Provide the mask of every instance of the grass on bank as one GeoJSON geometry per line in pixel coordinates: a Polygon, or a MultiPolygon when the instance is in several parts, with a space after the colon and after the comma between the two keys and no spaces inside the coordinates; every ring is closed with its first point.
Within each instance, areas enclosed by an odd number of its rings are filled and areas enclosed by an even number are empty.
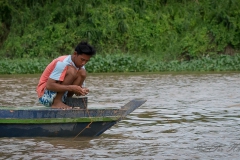
{"type": "MultiPolygon", "coordinates": [[[[90,60],[86,66],[87,72],[92,73],[120,72],[157,72],[180,71],[240,71],[240,53],[233,56],[225,55],[220,55],[214,58],[209,57],[205,57],[189,61],[178,61],[176,60],[167,62],[154,60],[150,59],[141,57],[141,58],[136,55],[118,54],[110,54],[106,55],[97,55],[90,60]]],[[[33,74],[42,73],[48,64],[53,59],[29,59],[25,58],[23,59],[4,59],[0,60],[0,74],[33,74]]]]}

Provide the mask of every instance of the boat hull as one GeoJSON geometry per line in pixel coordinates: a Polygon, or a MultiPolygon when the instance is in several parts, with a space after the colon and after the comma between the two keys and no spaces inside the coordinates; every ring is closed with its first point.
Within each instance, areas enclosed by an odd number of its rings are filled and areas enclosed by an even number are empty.
{"type": "Polygon", "coordinates": [[[67,123],[47,124],[0,124],[0,137],[74,137],[83,136],[92,137],[101,135],[104,132],[118,122],[116,121],[107,121],[105,122],[93,122],[91,123],[87,122],[71,123],[67,123]]]}

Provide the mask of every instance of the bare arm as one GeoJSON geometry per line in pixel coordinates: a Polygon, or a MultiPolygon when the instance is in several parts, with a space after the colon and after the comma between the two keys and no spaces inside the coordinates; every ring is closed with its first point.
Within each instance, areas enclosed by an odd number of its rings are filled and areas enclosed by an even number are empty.
{"type": "Polygon", "coordinates": [[[62,84],[58,81],[54,80],[50,78],[47,81],[46,85],[46,89],[49,90],[57,92],[63,92],[68,91],[73,92],[80,95],[85,95],[86,93],[85,89],[84,89],[77,85],[66,85],[62,84]]]}

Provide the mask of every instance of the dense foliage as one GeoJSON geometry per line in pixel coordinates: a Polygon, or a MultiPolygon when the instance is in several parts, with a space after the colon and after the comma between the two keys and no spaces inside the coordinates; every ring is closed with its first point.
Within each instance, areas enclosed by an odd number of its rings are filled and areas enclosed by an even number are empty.
{"type": "MultiPolygon", "coordinates": [[[[108,55],[106,56],[98,55],[93,58],[88,62],[86,66],[86,70],[90,73],[115,72],[157,72],[162,71],[160,72],[173,71],[240,71],[240,55],[231,56],[229,55],[222,55],[215,58],[205,57],[197,60],[185,61],[176,61],[178,60],[167,62],[153,62],[146,58],[140,58],[136,56],[130,55],[115,54],[113,55],[108,55]]],[[[13,74],[42,73],[45,68],[51,60],[41,59],[22,59],[6,60],[4,59],[0,60],[0,74],[13,74]]]]}
{"type": "MultiPolygon", "coordinates": [[[[94,66],[91,68],[92,63],[89,64],[92,72],[107,71],[110,69],[104,69],[105,63],[114,63],[115,60],[119,60],[119,63],[126,63],[123,61],[132,61],[132,66],[117,68],[111,68],[112,71],[141,70],[164,70],[173,64],[157,63],[157,61],[184,60],[196,59],[194,63],[198,64],[198,58],[203,58],[205,62],[209,60],[205,56],[214,56],[220,53],[233,54],[240,48],[240,0],[0,0],[0,56],[8,58],[36,58],[41,57],[52,58],[62,54],[69,54],[77,43],[82,40],[87,40],[97,47],[98,53],[110,54],[123,53],[132,53],[151,58],[156,60],[155,66],[144,68],[144,60],[135,61],[133,57],[124,57],[112,56],[113,59],[107,58],[96,57],[95,62],[99,62],[100,68],[94,66]],[[137,62],[140,66],[134,68],[137,62]]],[[[43,66],[42,61],[36,59],[31,61],[31,65],[26,60],[26,65],[30,68],[36,68],[32,71],[26,69],[26,73],[33,72],[39,70],[37,63],[43,66]]],[[[13,71],[11,68],[8,72],[19,72],[16,67],[13,71]]],[[[220,60],[218,60],[212,64],[219,66],[220,60]]],[[[1,68],[5,65],[3,60],[1,60],[1,68]]],[[[14,60],[13,67],[19,62],[14,60]]],[[[3,74],[6,71],[0,70],[3,74]]],[[[205,66],[211,68],[211,62],[209,66],[205,66]]]]}

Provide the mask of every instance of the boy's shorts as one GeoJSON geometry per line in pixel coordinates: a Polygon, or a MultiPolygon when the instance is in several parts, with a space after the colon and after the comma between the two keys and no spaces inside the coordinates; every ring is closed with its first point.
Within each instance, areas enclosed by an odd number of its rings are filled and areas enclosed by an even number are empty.
{"type": "MultiPolygon", "coordinates": [[[[57,94],[58,93],[54,91],[50,91],[46,89],[45,90],[43,96],[39,98],[39,102],[45,106],[47,107],[51,107],[53,103],[53,101],[57,94]]],[[[66,93],[62,96],[62,101],[64,104],[67,96],[67,94],[69,92],[64,92],[66,93]]]]}

